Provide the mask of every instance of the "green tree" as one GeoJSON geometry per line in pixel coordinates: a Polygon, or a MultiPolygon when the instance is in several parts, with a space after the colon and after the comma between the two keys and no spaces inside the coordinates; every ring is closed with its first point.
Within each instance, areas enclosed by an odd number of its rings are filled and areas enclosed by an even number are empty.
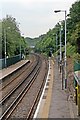
{"type": "Polygon", "coordinates": [[[69,19],[68,17],[67,21],[68,25],[67,23],[68,35],[68,40],[71,44],[72,45],[76,47],[76,53],[77,51],[80,55],[80,48],[79,50],[80,46],[80,0],[76,2],[75,2],[70,9],[69,19]]]}
{"type": "Polygon", "coordinates": [[[11,57],[12,56],[19,54],[20,54],[20,46],[25,49],[26,46],[27,48],[27,44],[25,43],[25,39],[22,38],[20,34],[19,25],[16,21],[16,19],[11,16],[8,16],[7,14],[6,19],[5,17],[2,21],[2,56],[4,59],[5,52],[5,48],[4,50],[5,44],[5,38],[6,40],[6,52],[7,56],[11,57]]]}

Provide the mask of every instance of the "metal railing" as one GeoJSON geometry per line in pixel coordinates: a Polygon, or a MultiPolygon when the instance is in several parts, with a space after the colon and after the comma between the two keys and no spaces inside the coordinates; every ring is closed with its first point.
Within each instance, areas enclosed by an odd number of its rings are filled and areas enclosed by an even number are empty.
{"type": "MultiPolygon", "coordinates": [[[[6,67],[10,66],[10,65],[14,64],[19,61],[21,60],[21,55],[20,54],[9,58],[6,58],[6,67]]],[[[0,60],[0,69],[6,68],[5,67],[5,58],[1,59],[0,60]]]]}

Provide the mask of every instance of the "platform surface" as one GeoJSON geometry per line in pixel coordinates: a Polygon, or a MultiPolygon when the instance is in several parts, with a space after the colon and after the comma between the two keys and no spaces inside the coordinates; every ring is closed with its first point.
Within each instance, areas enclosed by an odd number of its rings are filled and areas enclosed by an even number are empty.
{"type": "Polygon", "coordinates": [[[38,109],[36,118],[64,118],[62,119],[67,118],[78,118],[78,109],[75,103],[72,98],[69,98],[67,101],[67,94],[66,90],[62,90],[62,83],[61,76],[59,71],[57,62],[55,60],[54,63],[51,59],[50,62],[50,68],[49,72],[48,81],[46,81],[50,84],[48,86],[46,85],[44,94],[41,101],[38,109]]]}
{"type": "Polygon", "coordinates": [[[47,117],[52,118],[77,118],[77,107],[74,102],[73,99],[69,98],[67,100],[67,95],[68,95],[65,89],[63,91],[62,88],[62,84],[61,75],[58,69],[58,66],[56,61],[55,60],[54,69],[54,79],[53,77],[54,80],[52,93],[51,104],[50,105],[49,116],[47,117]]]}
{"type": "Polygon", "coordinates": [[[0,81],[2,79],[8,75],[13,72],[20,67],[29,61],[30,60],[22,60],[18,62],[17,63],[10,66],[1,70],[0,71],[0,81]]]}

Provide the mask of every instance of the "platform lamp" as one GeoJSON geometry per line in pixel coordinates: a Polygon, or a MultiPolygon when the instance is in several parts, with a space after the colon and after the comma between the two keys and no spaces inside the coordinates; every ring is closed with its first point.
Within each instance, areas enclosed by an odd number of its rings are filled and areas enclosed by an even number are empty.
{"type": "Polygon", "coordinates": [[[5,60],[4,58],[5,64],[5,69],[7,65],[6,62],[6,30],[4,28],[4,36],[5,48],[5,60]]]}
{"type": "Polygon", "coordinates": [[[66,65],[67,60],[66,57],[67,59],[66,54],[66,10],[56,10],[53,12],[57,13],[60,12],[64,12],[65,14],[65,62],[64,60],[65,64],[65,90],[67,87],[67,68],[66,70],[67,63],[66,65]]]}
{"type": "Polygon", "coordinates": [[[7,30],[11,28],[9,27],[6,29],[4,29],[4,36],[5,48],[5,69],[7,66],[7,62],[6,61],[7,57],[6,56],[7,52],[6,48],[7,50],[7,30]]]}

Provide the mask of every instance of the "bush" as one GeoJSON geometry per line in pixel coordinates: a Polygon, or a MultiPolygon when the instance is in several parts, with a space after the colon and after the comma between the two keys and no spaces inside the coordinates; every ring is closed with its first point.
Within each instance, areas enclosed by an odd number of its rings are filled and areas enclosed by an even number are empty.
{"type": "Polygon", "coordinates": [[[76,61],[80,63],[80,54],[78,53],[76,54],[75,52],[74,57],[74,61],[76,61]]]}

